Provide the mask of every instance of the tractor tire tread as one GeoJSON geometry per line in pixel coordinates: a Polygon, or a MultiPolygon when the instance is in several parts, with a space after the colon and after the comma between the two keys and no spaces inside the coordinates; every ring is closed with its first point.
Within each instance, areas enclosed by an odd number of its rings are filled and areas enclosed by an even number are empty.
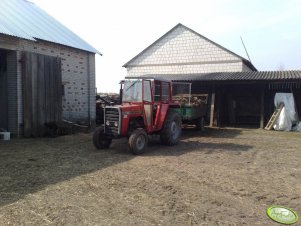
{"type": "Polygon", "coordinates": [[[104,129],[101,125],[101,127],[97,128],[94,133],[93,136],[93,142],[94,146],[98,149],[106,149],[110,147],[112,140],[112,139],[106,137],[104,133],[104,129]]]}
{"type": "Polygon", "coordinates": [[[179,141],[179,136],[180,138],[181,132],[182,122],[181,115],[175,112],[168,112],[166,116],[165,122],[164,122],[162,130],[160,134],[160,139],[162,144],[170,146],[176,145],[179,141]],[[171,125],[173,121],[177,121],[176,122],[180,130],[179,133],[178,137],[174,138],[171,132],[171,125]]]}
{"type": "Polygon", "coordinates": [[[144,129],[140,128],[136,129],[131,133],[131,134],[128,141],[129,149],[134,153],[132,154],[138,155],[144,153],[147,147],[148,143],[148,136],[144,129]],[[145,138],[145,144],[143,148],[139,150],[136,145],[137,140],[140,135],[143,135],[145,138]]]}

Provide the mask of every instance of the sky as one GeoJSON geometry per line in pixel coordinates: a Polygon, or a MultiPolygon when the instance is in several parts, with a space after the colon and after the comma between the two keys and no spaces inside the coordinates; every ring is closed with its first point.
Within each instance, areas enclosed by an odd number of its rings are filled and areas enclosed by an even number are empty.
{"type": "Polygon", "coordinates": [[[179,23],[181,23],[202,35],[238,54],[247,59],[247,56],[240,39],[242,37],[253,65],[259,70],[301,70],[301,0],[184,0],[82,0],[78,1],[72,0],[30,0],[51,15],[102,53],[103,56],[96,55],[96,84],[98,92],[118,92],[119,88],[118,82],[126,76],[126,70],[122,66],[179,23]]]}

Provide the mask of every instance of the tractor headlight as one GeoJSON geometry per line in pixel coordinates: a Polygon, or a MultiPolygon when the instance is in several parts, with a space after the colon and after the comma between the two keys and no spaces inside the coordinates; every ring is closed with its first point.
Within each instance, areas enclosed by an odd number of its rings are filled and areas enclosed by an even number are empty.
{"type": "Polygon", "coordinates": [[[118,127],[118,122],[114,122],[114,126],[117,127],[118,127]]]}
{"type": "Polygon", "coordinates": [[[110,122],[108,121],[106,121],[106,125],[109,126],[110,124],[110,122]]]}

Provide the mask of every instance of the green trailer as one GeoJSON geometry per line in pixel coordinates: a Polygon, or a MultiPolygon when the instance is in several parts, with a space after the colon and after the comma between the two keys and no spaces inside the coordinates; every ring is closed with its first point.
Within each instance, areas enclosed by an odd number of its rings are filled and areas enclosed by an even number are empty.
{"type": "Polygon", "coordinates": [[[182,117],[183,124],[194,125],[196,125],[196,128],[203,131],[204,129],[205,120],[207,109],[208,94],[191,94],[191,83],[184,83],[177,82],[173,83],[173,99],[180,104],[180,108],[174,110],[178,112],[182,117]]]}
{"type": "Polygon", "coordinates": [[[177,112],[182,116],[182,120],[183,124],[192,125],[196,125],[196,127],[197,129],[202,131],[204,130],[205,118],[207,109],[207,105],[203,104],[205,105],[194,106],[196,105],[181,105],[181,107],[173,110],[177,112]]]}

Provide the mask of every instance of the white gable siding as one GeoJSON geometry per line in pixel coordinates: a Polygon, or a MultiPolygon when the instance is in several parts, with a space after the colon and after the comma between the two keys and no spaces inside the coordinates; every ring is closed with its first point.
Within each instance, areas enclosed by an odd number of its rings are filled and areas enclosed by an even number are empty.
{"type": "Polygon", "coordinates": [[[128,75],[137,75],[159,73],[177,74],[178,73],[202,73],[206,72],[233,71],[242,71],[243,64],[241,59],[197,34],[183,26],[179,26],[162,38],[131,61],[127,66],[128,75]]]}
{"type": "Polygon", "coordinates": [[[159,65],[155,66],[132,67],[128,67],[127,70],[128,76],[136,76],[148,74],[186,74],[197,73],[218,72],[237,72],[242,71],[242,64],[243,63],[240,62],[236,63],[230,63],[208,64],[198,64],[184,65],[162,66],[159,65]]]}
{"type": "Polygon", "coordinates": [[[247,66],[248,65],[243,64],[242,67],[242,71],[245,72],[249,72],[254,71],[247,66]]]}

